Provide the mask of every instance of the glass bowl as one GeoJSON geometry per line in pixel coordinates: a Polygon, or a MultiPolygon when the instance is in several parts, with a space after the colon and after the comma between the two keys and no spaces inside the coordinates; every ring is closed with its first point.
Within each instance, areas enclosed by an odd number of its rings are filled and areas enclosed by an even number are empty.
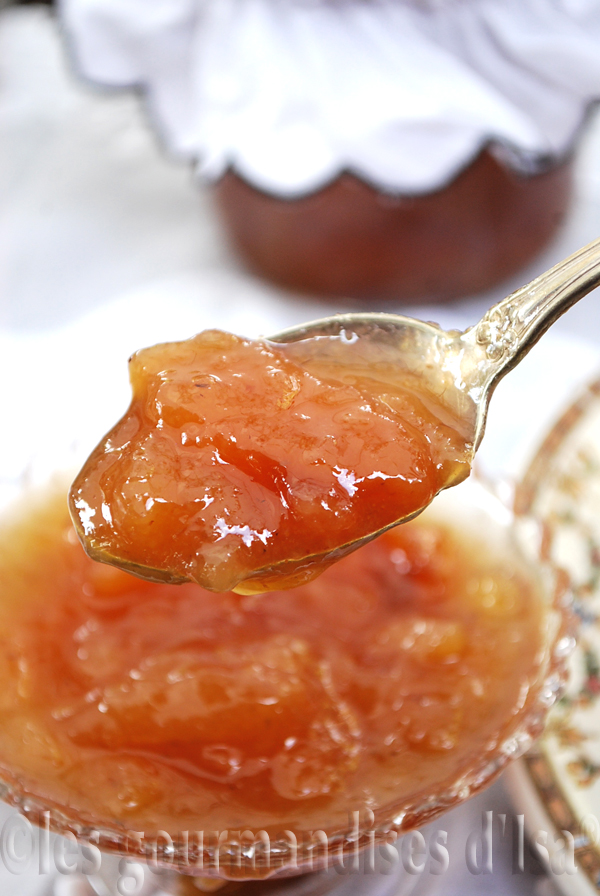
{"type": "MultiPolygon", "coordinates": [[[[377,805],[362,806],[359,819],[354,815],[355,803],[348,806],[348,823],[331,825],[325,809],[318,827],[326,836],[311,837],[301,827],[295,831],[297,845],[293,845],[289,836],[268,840],[268,850],[259,835],[248,839],[240,836],[240,830],[223,831],[217,843],[182,837],[180,832],[145,831],[142,840],[122,822],[87,816],[74,805],[60,805],[37,794],[35,785],[5,767],[1,774],[0,796],[33,823],[93,844],[103,853],[126,857],[131,862],[147,863],[160,874],[160,887],[174,893],[213,891],[230,881],[263,880],[274,893],[285,891],[324,893],[341,888],[340,874],[330,873],[335,863],[364,869],[365,857],[397,848],[396,838],[429,822],[490,784],[509,762],[525,753],[540,733],[547,713],[561,692],[566,674],[566,659],[574,645],[567,581],[542,552],[541,528],[528,516],[512,514],[482,483],[473,478],[439,496],[423,516],[444,522],[475,539],[488,556],[527,577],[540,592],[544,604],[541,621],[543,646],[538,655],[529,692],[501,732],[450,776],[425,789],[417,785],[413,792],[377,805]]],[[[0,512],[10,518],[12,508],[52,480],[69,481],[65,473],[56,474],[57,458],[73,460],[72,469],[90,446],[64,445],[29,463],[21,477],[0,480],[0,512]]],[[[135,873],[127,886],[122,884],[125,867],[117,860],[105,860],[96,875],[98,892],[121,893],[123,885],[135,894],[135,873]]],[[[408,893],[416,883],[414,875],[402,875],[402,887],[397,874],[376,892],[408,893]]],[[[204,829],[212,832],[211,818],[205,818],[204,829]]]]}

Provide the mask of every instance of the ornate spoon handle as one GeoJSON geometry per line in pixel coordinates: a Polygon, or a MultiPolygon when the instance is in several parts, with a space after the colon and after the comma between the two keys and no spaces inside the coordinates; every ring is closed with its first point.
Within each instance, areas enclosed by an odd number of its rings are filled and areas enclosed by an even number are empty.
{"type": "Polygon", "coordinates": [[[489,362],[489,369],[485,377],[500,378],[516,365],[554,322],[574,304],[600,284],[600,239],[596,239],[534,280],[519,289],[491,308],[477,325],[465,331],[463,339],[479,346],[489,362]]]}
{"type": "Polygon", "coordinates": [[[476,325],[466,330],[459,338],[463,349],[461,367],[463,381],[472,384],[474,396],[482,406],[483,414],[476,441],[477,446],[483,433],[487,404],[494,388],[503,376],[516,366],[552,324],[575,303],[600,284],[600,239],[596,239],[534,280],[519,289],[491,308],[476,325]]]}

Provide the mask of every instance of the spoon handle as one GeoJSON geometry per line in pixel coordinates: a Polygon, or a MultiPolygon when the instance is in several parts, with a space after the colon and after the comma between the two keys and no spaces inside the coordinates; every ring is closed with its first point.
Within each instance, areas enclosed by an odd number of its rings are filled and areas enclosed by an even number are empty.
{"type": "Polygon", "coordinates": [[[465,331],[461,339],[475,350],[478,357],[478,389],[488,398],[498,381],[520,361],[553,323],[575,303],[600,284],[600,239],[596,239],[540,276],[507,297],[490,309],[477,325],[465,331]]]}

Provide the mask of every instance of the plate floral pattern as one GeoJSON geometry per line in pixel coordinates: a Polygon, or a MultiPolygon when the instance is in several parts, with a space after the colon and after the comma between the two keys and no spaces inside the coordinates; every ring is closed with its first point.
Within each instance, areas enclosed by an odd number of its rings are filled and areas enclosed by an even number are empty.
{"type": "Polygon", "coordinates": [[[578,643],[569,660],[570,678],[568,686],[549,714],[544,735],[523,760],[546,811],[559,831],[569,831],[575,839],[577,863],[596,892],[600,894],[600,379],[591,384],[560,418],[545,438],[517,490],[515,508],[517,517],[534,517],[541,526],[541,558],[561,569],[573,598],[573,607],[579,620],[578,643]]]}

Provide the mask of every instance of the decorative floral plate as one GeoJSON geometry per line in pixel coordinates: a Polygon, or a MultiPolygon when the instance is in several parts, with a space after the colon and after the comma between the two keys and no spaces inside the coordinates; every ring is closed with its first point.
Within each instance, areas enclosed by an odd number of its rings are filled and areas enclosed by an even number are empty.
{"type": "Polygon", "coordinates": [[[571,675],[566,691],[550,713],[544,735],[537,744],[508,774],[511,790],[531,836],[539,839],[541,830],[572,851],[575,861],[573,867],[559,868],[553,876],[555,883],[568,894],[600,894],[600,379],[591,384],[560,418],[547,435],[518,487],[515,507],[517,516],[533,516],[542,526],[542,556],[566,572],[579,624],[578,644],[570,659],[571,675]]]}

